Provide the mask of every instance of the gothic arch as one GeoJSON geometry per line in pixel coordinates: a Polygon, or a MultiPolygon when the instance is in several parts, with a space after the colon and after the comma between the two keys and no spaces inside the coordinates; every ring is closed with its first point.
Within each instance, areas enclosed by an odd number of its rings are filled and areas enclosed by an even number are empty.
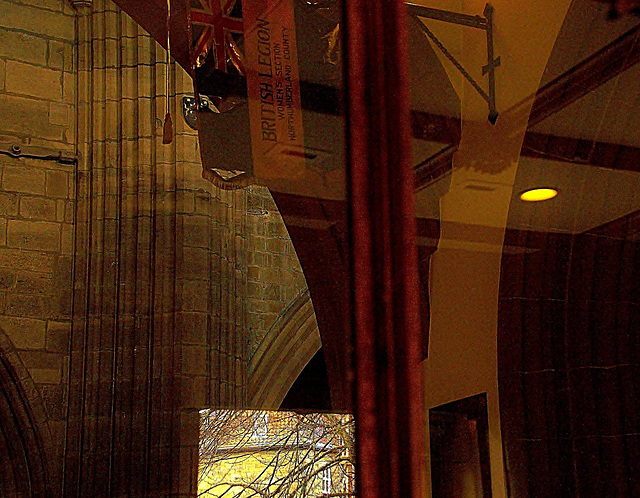
{"type": "Polygon", "coordinates": [[[265,409],[275,409],[279,408],[287,393],[304,368],[322,346],[320,335],[312,302],[307,289],[297,297],[280,315],[268,332],[250,361],[248,368],[250,406],[265,409]]]}
{"type": "Polygon", "coordinates": [[[45,448],[50,446],[45,444],[50,439],[46,425],[44,435],[37,421],[46,421],[46,413],[41,399],[28,371],[21,361],[14,345],[0,327],[0,496],[41,497],[51,496],[51,485],[48,480],[47,463],[45,448]]]}

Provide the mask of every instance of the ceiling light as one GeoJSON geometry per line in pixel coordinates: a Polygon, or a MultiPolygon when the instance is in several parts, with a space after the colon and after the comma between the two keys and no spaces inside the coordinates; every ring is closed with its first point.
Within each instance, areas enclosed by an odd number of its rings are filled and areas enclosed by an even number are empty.
{"type": "Polygon", "coordinates": [[[550,188],[537,188],[525,191],[520,195],[520,199],[524,201],[531,202],[535,202],[547,200],[554,198],[558,194],[557,190],[550,188]]]}

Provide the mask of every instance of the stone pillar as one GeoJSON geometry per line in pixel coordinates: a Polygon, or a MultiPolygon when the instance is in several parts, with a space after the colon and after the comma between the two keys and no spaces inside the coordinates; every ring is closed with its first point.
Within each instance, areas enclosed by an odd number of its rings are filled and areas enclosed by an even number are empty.
{"type": "Polygon", "coordinates": [[[163,146],[157,119],[165,105],[163,83],[166,69],[163,50],[131,20],[109,1],[101,0],[93,2],[77,2],[78,58],[78,152],[80,156],[77,183],[74,298],[64,496],[173,496],[190,493],[192,474],[180,475],[181,421],[180,379],[182,344],[176,325],[176,201],[176,148],[182,146],[178,137],[171,146],[163,146]]]}
{"type": "Polygon", "coordinates": [[[180,113],[180,97],[194,92],[190,76],[174,63],[167,65],[165,51],[131,19],[108,0],[76,3],[78,48],[78,156],[74,293],[72,351],[65,465],[64,496],[194,496],[196,491],[199,428],[198,410],[210,406],[242,407],[246,397],[246,357],[244,350],[246,261],[246,191],[223,192],[202,178],[196,132],[187,127],[180,113]],[[166,107],[165,83],[168,69],[170,84],[169,96],[175,131],[173,144],[162,145],[162,122],[166,107]]]}

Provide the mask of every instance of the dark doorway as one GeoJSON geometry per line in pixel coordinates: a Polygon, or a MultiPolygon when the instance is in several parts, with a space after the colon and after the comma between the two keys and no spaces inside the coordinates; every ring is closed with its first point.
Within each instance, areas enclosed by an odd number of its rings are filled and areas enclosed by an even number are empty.
{"type": "Polygon", "coordinates": [[[287,394],[280,407],[283,410],[326,411],[331,411],[331,403],[327,371],[322,347],[313,357],[300,374],[287,394]]]}
{"type": "Polygon", "coordinates": [[[491,497],[490,466],[488,440],[488,427],[486,394],[484,393],[430,409],[429,416],[431,463],[433,498],[491,497]]]}

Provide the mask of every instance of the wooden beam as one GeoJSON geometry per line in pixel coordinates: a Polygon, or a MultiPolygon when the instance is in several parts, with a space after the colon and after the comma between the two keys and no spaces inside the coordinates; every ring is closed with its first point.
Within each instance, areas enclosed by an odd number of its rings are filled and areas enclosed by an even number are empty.
{"type": "Polygon", "coordinates": [[[638,25],[608,45],[543,87],[537,92],[534,104],[529,119],[529,129],[550,116],[555,114],[604,84],[636,64],[640,61],[640,25],[638,25]]]}
{"type": "MultiPolygon", "coordinates": [[[[526,132],[521,153],[522,157],[546,159],[579,165],[588,165],[611,169],[629,171],[640,171],[640,147],[630,146],[584,139],[557,136],[530,131],[526,132]]],[[[455,130],[447,133],[436,126],[429,128],[414,130],[414,137],[447,145],[440,152],[414,167],[414,172],[416,176],[416,183],[420,185],[428,185],[445,175],[451,168],[451,158],[457,147],[455,137],[459,137],[459,133],[455,130]]],[[[414,113],[414,118],[421,122],[425,122],[430,116],[419,113],[414,113]]],[[[433,123],[441,123],[445,118],[436,115],[433,123]]],[[[453,127],[454,120],[450,119],[447,125],[453,127]]]]}
{"type": "Polygon", "coordinates": [[[522,149],[522,156],[527,157],[541,158],[568,163],[595,166],[610,169],[630,171],[640,171],[640,148],[636,147],[576,138],[560,137],[534,132],[527,132],[522,149]]]}

